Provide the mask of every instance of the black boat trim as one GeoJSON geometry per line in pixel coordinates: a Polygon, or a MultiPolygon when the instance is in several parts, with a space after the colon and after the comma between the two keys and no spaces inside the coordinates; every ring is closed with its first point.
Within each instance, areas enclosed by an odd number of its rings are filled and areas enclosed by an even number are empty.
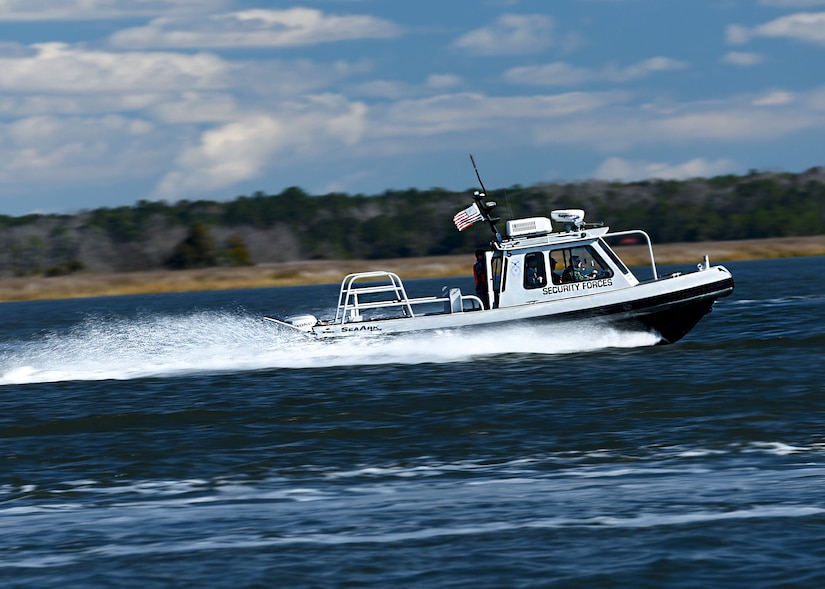
{"type": "Polygon", "coordinates": [[[733,291],[734,283],[732,276],[723,280],[691,288],[640,299],[563,313],[529,320],[567,321],[585,319],[602,319],[613,324],[640,325],[656,331],[663,339],[662,343],[675,343],[693,328],[703,316],[709,313],[716,300],[729,295],[733,291]]]}

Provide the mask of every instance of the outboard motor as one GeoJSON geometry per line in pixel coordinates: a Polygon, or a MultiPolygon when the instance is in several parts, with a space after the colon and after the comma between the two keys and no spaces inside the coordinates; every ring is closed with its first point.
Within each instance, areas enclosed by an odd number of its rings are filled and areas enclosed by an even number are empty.
{"type": "Polygon", "coordinates": [[[301,315],[297,315],[286,318],[285,322],[302,331],[310,332],[312,329],[318,322],[317,318],[313,315],[309,314],[303,314],[301,315]]]}

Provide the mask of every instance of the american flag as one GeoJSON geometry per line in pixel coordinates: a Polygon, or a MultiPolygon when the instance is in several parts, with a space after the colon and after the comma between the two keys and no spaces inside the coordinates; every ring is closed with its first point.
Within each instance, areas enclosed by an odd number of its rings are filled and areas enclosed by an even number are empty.
{"type": "Polygon", "coordinates": [[[460,232],[477,222],[483,219],[483,216],[475,202],[467,208],[459,212],[454,216],[453,221],[460,232]]]}

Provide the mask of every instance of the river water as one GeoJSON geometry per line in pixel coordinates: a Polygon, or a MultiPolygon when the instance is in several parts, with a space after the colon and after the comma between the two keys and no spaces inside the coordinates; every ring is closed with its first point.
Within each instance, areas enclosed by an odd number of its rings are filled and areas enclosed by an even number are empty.
{"type": "MultiPolygon", "coordinates": [[[[629,587],[824,587],[825,574],[825,257],[729,263],[738,285],[684,340],[659,347],[651,334],[604,331],[585,323],[565,329],[504,328],[494,335],[439,334],[349,342],[314,342],[261,320],[261,316],[309,311],[326,316],[336,301],[337,285],[0,304],[0,583],[4,588],[167,587],[629,587]]],[[[437,294],[443,284],[470,288],[469,279],[411,281],[410,294],[437,294]]]]}

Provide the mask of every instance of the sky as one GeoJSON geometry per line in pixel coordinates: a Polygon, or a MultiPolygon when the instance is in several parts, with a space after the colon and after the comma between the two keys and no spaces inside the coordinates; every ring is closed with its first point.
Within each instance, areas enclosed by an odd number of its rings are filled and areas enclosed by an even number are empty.
{"type": "Polygon", "coordinates": [[[272,195],[294,185],[316,196],[333,192],[374,195],[391,190],[442,188],[459,191],[478,187],[469,156],[473,154],[487,189],[551,182],[707,177],[755,170],[797,172],[825,164],[825,0],[293,0],[0,0],[0,214],[16,216],[32,213],[62,213],[135,204],[138,200],[227,200],[261,191],[272,195]]]}

